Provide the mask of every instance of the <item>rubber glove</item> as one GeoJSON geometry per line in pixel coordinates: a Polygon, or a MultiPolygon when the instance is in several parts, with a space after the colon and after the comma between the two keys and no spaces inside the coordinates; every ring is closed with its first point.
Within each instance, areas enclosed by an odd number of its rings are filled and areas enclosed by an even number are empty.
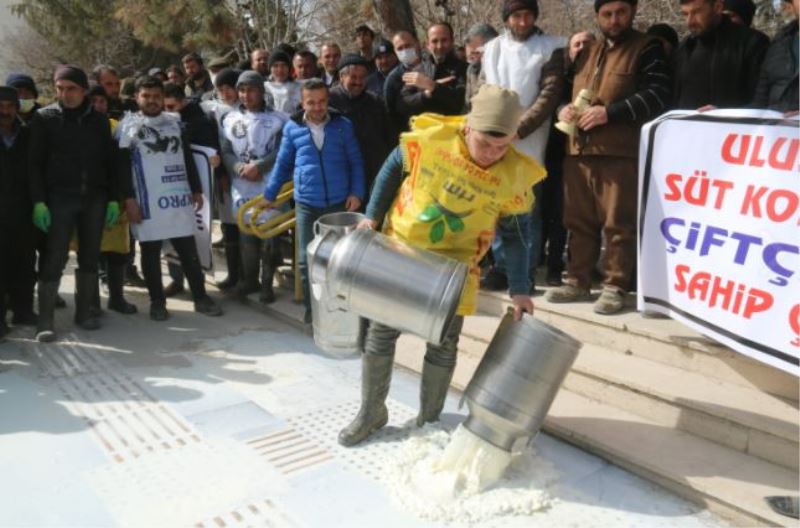
{"type": "Polygon", "coordinates": [[[118,201],[110,201],[107,205],[105,220],[105,224],[107,228],[112,228],[118,222],[120,215],[120,209],[118,201]]]}
{"type": "Polygon", "coordinates": [[[36,227],[45,233],[48,232],[51,222],[51,217],[49,209],[44,202],[38,202],[34,204],[33,213],[33,222],[36,227]]]}

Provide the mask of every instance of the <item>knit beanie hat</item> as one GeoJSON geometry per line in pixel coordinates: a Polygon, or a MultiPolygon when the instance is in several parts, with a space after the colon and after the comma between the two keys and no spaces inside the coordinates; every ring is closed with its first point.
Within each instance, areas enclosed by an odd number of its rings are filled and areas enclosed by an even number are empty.
{"type": "Polygon", "coordinates": [[[87,75],[83,70],[75,66],[69,65],[59,65],[54,72],[54,81],[63,80],[71,81],[81,87],[88,90],[89,87],[87,75]]]}
{"type": "Polygon", "coordinates": [[[507,136],[516,133],[523,110],[516,92],[494,85],[482,85],[477,93],[471,100],[471,110],[466,119],[466,123],[470,128],[480,132],[494,132],[507,136]]]}
{"type": "Polygon", "coordinates": [[[539,9],[537,0],[505,0],[502,9],[502,20],[505,21],[509,18],[512,13],[519,10],[528,9],[532,11],[538,20],[539,14],[539,9]]]}
{"type": "Polygon", "coordinates": [[[264,77],[257,72],[253,70],[247,70],[240,74],[236,83],[236,88],[238,89],[243,86],[253,86],[257,88],[264,93],[265,89],[264,85],[265,81],[264,77]]]}
{"type": "Polygon", "coordinates": [[[19,100],[18,93],[16,89],[10,86],[0,86],[0,101],[10,101],[15,103],[19,108],[19,100]]]}
{"type": "MultiPolygon", "coordinates": [[[[595,11],[598,12],[602,6],[608,3],[610,3],[614,1],[619,1],[617,0],[595,0],[594,5],[595,11]]],[[[636,6],[637,4],[637,0],[622,0],[620,1],[624,1],[628,3],[632,6],[636,6]]]]}
{"type": "Polygon", "coordinates": [[[751,0],[725,0],[723,9],[726,11],[732,11],[741,17],[746,27],[750,27],[752,23],[756,10],[756,4],[751,0]]]}
{"type": "Polygon", "coordinates": [[[108,99],[107,94],[105,90],[101,85],[92,83],[90,86],[89,90],[87,94],[88,97],[102,96],[108,99]]]}
{"type": "Polygon", "coordinates": [[[238,80],[242,72],[240,70],[232,68],[226,68],[218,72],[214,80],[214,84],[217,89],[223,86],[229,86],[236,89],[238,80]]]}
{"type": "Polygon", "coordinates": [[[285,64],[291,68],[292,64],[291,62],[291,58],[288,54],[283,51],[279,50],[274,50],[270,55],[268,60],[268,64],[270,68],[276,63],[280,62],[285,64]]]}
{"type": "Polygon", "coordinates": [[[34,97],[38,99],[38,91],[35,83],[31,76],[20,73],[12,73],[7,76],[5,83],[8,86],[15,88],[26,88],[30,90],[34,93],[34,97]]]}
{"type": "Polygon", "coordinates": [[[351,53],[345,55],[341,60],[337,67],[337,71],[340,71],[346,67],[354,65],[358,65],[363,66],[368,69],[370,65],[370,62],[359,54],[351,53]]]}

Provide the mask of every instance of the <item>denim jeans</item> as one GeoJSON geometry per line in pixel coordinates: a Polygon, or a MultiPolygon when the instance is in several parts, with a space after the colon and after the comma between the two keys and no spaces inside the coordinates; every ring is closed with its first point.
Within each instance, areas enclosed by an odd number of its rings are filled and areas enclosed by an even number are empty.
{"type": "Polygon", "coordinates": [[[326,214],[345,211],[345,204],[341,203],[321,208],[314,207],[297,202],[295,206],[295,212],[297,235],[297,253],[298,265],[301,275],[303,291],[303,301],[306,309],[311,310],[310,295],[310,290],[308,278],[308,267],[306,249],[314,237],[313,226],[314,222],[322,216],[326,214]]]}
{"type": "MultiPolygon", "coordinates": [[[[529,233],[529,237],[526,241],[526,246],[529,252],[529,261],[530,270],[529,275],[532,281],[535,279],[536,271],[541,256],[542,234],[543,229],[542,224],[541,205],[542,183],[539,183],[533,187],[535,199],[534,206],[528,218],[528,225],[522,228],[527,229],[529,233]]],[[[506,274],[506,263],[501,236],[497,232],[492,244],[492,252],[494,260],[494,266],[497,271],[506,274]]]]}

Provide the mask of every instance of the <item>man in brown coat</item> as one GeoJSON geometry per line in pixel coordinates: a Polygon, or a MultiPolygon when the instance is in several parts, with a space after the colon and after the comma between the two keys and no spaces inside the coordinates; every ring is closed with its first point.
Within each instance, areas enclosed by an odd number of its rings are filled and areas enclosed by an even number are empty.
{"type": "Polygon", "coordinates": [[[548,293],[549,302],[569,302],[589,300],[592,271],[600,253],[601,241],[605,238],[604,280],[602,293],[594,306],[594,312],[610,315],[623,309],[624,294],[630,285],[636,258],[635,254],[639,134],[641,125],[666,110],[671,95],[669,74],[663,49],[657,40],[633,29],[632,25],[636,10],[636,0],[594,0],[598,26],[604,36],[583,50],[577,58],[572,99],[583,89],[591,90],[591,105],[578,114],[571,103],[559,112],[559,121],[576,121],[579,131],[570,141],[564,163],[565,225],[571,233],[570,254],[566,284],[548,293]]]}

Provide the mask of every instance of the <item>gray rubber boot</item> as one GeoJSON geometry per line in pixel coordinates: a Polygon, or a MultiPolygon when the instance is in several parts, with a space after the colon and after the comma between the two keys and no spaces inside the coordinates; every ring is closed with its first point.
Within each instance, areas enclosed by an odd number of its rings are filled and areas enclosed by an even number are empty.
{"type": "Polygon", "coordinates": [[[54,329],[54,314],[59,285],[58,281],[52,282],[45,282],[39,281],[37,290],[39,311],[39,318],[36,331],[36,340],[40,342],[55,342],[56,336],[54,329]]]}
{"type": "Polygon", "coordinates": [[[361,408],[353,421],[341,431],[338,437],[338,442],[342,445],[347,447],[359,444],[385,425],[388,421],[388,410],[385,403],[389,390],[391,379],[394,356],[380,356],[368,354],[362,354],[362,397],[361,408]]]}
{"type": "Polygon", "coordinates": [[[451,367],[442,367],[424,360],[420,392],[420,410],[416,421],[417,425],[421,427],[426,423],[438,421],[440,415],[443,408],[453,374],[455,369],[455,364],[451,367]]]}
{"type": "Polygon", "coordinates": [[[86,330],[96,330],[100,328],[100,323],[97,317],[93,313],[92,307],[95,299],[99,297],[98,288],[99,290],[97,273],[89,272],[75,271],[76,288],[75,315],[74,320],[75,324],[86,330]]]}
{"type": "Polygon", "coordinates": [[[237,287],[237,292],[241,297],[245,297],[251,293],[259,291],[260,287],[259,279],[260,265],[260,250],[261,240],[252,236],[242,236],[240,242],[242,274],[237,287]]]}

